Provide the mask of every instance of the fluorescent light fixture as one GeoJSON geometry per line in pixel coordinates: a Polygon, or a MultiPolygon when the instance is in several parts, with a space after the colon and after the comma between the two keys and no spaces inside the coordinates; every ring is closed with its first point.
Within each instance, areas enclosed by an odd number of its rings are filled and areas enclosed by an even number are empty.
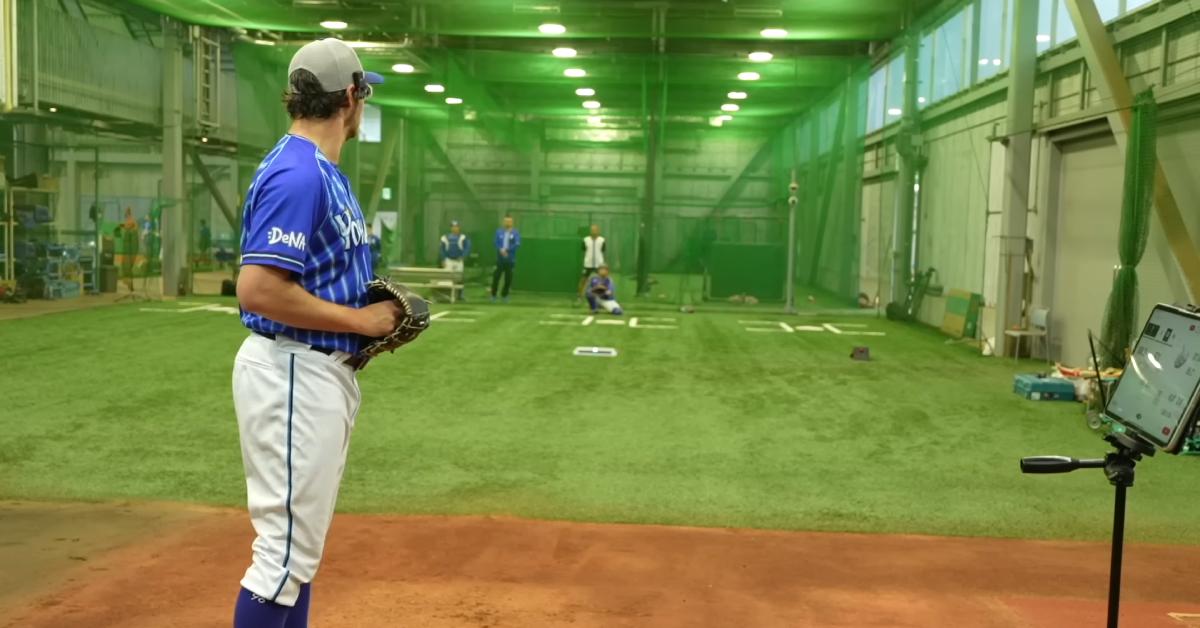
{"type": "Polygon", "coordinates": [[[603,120],[601,116],[588,116],[587,119],[588,124],[594,126],[598,126],[602,124],[603,120]]]}
{"type": "Polygon", "coordinates": [[[925,104],[927,101],[928,100],[924,97],[918,97],[918,103],[921,104],[925,104]]]}
{"type": "Polygon", "coordinates": [[[714,127],[721,127],[724,121],[719,117],[713,117],[709,119],[709,124],[714,127]]]}
{"type": "Polygon", "coordinates": [[[889,108],[887,111],[888,116],[902,116],[902,109],[898,108],[889,108]]]}
{"type": "Polygon", "coordinates": [[[575,49],[567,47],[559,47],[552,50],[553,56],[561,58],[572,58],[576,56],[577,52],[575,49]]]}
{"type": "Polygon", "coordinates": [[[585,70],[578,68],[569,68],[563,71],[564,76],[572,78],[581,78],[587,75],[585,70]]]}
{"type": "Polygon", "coordinates": [[[445,103],[449,105],[458,105],[463,103],[463,99],[456,97],[445,97],[445,103]]]}
{"type": "Polygon", "coordinates": [[[749,60],[755,62],[767,62],[773,60],[773,55],[771,52],[761,51],[750,52],[748,56],[749,60]]]}
{"type": "Polygon", "coordinates": [[[742,72],[737,75],[737,79],[745,81],[752,81],[759,80],[760,74],[756,72],[746,71],[748,72],[742,72]]]}
{"type": "Polygon", "coordinates": [[[424,88],[426,92],[433,93],[443,93],[445,90],[445,86],[438,84],[427,84],[424,88]]]}
{"type": "Polygon", "coordinates": [[[979,65],[984,66],[988,65],[989,61],[988,59],[984,58],[983,58],[979,60],[979,65]]]}
{"type": "Polygon", "coordinates": [[[734,116],[726,114],[725,114],[718,116],[719,117],[717,118],[723,121],[732,121],[734,116]]]}
{"type": "Polygon", "coordinates": [[[760,33],[764,38],[778,39],[787,37],[788,33],[785,29],[779,28],[765,28],[760,33]]]}
{"type": "Polygon", "coordinates": [[[565,33],[566,29],[564,25],[553,23],[545,23],[540,25],[538,30],[543,34],[552,35],[561,35],[565,33]]]}
{"type": "Polygon", "coordinates": [[[732,91],[727,94],[727,97],[732,100],[743,100],[747,98],[747,93],[739,91],[732,91]]]}
{"type": "Polygon", "coordinates": [[[992,59],[991,63],[992,63],[993,66],[998,66],[1002,65],[1002,60],[997,58],[998,59],[992,59]]]}
{"type": "Polygon", "coordinates": [[[731,103],[726,103],[721,106],[721,110],[727,112],[736,112],[741,108],[737,104],[731,103]]]}
{"type": "Polygon", "coordinates": [[[206,137],[202,137],[200,138],[202,143],[208,143],[209,139],[206,137]]]}
{"type": "Polygon", "coordinates": [[[1039,43],[1051,43],[1051,36],[1048,34],[1038,34],[1036,37],[1036,41],[1039,43]]]}
{"type": "Polygon", "coordinates": [[[321,27],[331,30],[342,30],[346,29],[349,25],[345,22],[340,20],[326,20],[319,23],[321,27]]]}
{"type": "Polygon", "coordinates": [[[262,46],[275,46],[276,42],[272,40],[264,39],[254,39],[253,42],[254,44],[262,46]]]}
{"type": "Polygon", "coordinates": [[[583,101],[582,106],[586,109],[593,110],[601,108],[601,103],[597,101],[593,100],[583,101]]]}
{"type": "Polygon", "coordinates": [[[397,63],[392,66],[392,70],[397,73],[406,74],[415,72],[415,67],[413,65],[405,63],[397,63]]]}
{"type": "Polygon", "coordinates": [[[48,111],[51,113],[57,113],[58,111],[57,107],[49,107],[48,111]]]}
{"type": "Polygon", "coordinates": [[[579,88],[575,90],[575,95],[583,97],[591,97],[595,95],[595,90],[592,88],[583,87],[585,88],[579,88]]]}

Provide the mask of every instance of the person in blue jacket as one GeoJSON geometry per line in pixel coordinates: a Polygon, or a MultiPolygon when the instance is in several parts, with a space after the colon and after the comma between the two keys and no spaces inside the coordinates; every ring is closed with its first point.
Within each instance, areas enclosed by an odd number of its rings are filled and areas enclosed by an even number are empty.
{"type": "Polygon", "coordinates": [[[600,264],[596,274],[589,279],[587,293],[587,298],[592,314],[596,314],[601,308],[612,315],[621,316],[624,312],[615,298],[615,286],[610,274],[609,267],[605,264],[600,264]]]}
{"type": "Polygon", "coordinates": [[[510,216],[506,216],[503,221],[503,226],[496,231],[494,242],[497,252],[497,262],[493,277],[491,289],[491,299],[494,303],[497,298],[500,279],[504,276],[504,285],[499,295],[507,304],[509,296],[516,260],[517,252],[521,244],[520,232],[514,227],[514,219],[510,216]]]}

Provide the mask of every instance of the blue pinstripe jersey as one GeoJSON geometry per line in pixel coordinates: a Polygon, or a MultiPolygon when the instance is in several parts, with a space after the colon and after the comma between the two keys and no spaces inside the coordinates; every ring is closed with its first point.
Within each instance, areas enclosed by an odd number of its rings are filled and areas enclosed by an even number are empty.
{"type": "MultiPolygon", "coordinates": [[[[242,218],[241,265],[266,265],[290,271],[306,291],[323,300],[358,308],[368,305],[366,284],[372,277],[371,255],[363,215],[347,179],[336,166],[325,157],[314,143],[298,136],[287,135],[278,142],[261,163],[247,192],[242,218]]],[[[242,310],[242,323],[252,331],[283,335],[314,346],[353,353],[359,349],[362,338],[356,334],[296,329],[254,313],[242,310]]]]}

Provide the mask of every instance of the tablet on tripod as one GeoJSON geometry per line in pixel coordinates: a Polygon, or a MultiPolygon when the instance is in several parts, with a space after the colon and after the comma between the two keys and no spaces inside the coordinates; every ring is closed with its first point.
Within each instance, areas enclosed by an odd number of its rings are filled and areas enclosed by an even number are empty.
{"type": "Polygon", "coordinates": [[[1105,415],[1166,453],[1179,453],[1195,429],[1200,412],[1200,313],[1162,304],[1155,306],[1145,325],[1105,410],[1105,415]]]}

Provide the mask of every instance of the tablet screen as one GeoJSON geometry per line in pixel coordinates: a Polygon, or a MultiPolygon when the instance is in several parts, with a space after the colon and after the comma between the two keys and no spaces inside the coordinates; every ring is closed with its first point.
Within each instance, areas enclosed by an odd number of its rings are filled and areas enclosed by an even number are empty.
{"type": "Polygon", "coordinates": [[[1187,428],[1193,401],[1200,383],[1200,321],[1197,317],[1169,307],[1156,306],[1145,326],[1106,410],[1107,414],[1115,420],[1140,433],[1160,447],[1167,448],[1179,431],[1187,428]]]}

